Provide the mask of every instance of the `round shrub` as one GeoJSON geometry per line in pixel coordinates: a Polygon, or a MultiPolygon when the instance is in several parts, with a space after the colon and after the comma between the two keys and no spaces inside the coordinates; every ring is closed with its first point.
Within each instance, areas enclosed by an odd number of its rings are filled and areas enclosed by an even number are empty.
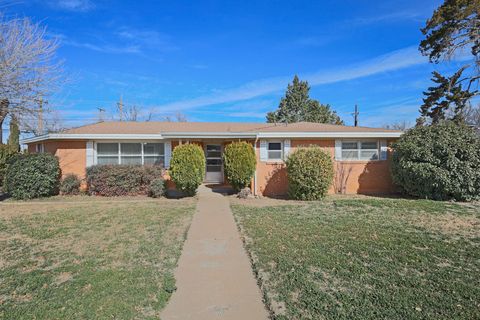
{"type": "Polygon", "coordinates": [[[158,166],[124,165],[96,165],[87,168],[86,177],[88,193],[92,195],[105,196],[123,196],[148,195],[151,182],[155,179],[162,179],[164,174],[164,170],[158,166]]]}
{"type": "Polygon", "coordinates": [[[225,177],[236,191],[239,191],[249,185],[254,174],[256,165],[256,161],[255,152],[251,144],[241,141],[243,142],[234,142],[226,146],[224,151],[223,158],[225,177]]]}
{"type": "Polygon", "coordinates": [[[81,181],[77,175],[73,174],[67,174],[63,179],[61,182],[60,187],[60,191],[62,194],[69,195],[75,195],[79,194],[80,190],[81,181]]]}
{"type": "Polygon", "coordinates": [[[298,200],[317,200],[323,198],[326,194],[333,181],[333,163],[330,155],[318,146],[300,147],[287,157],[286,163],[289,193],[290,198],[298,200]]]}
{"type": "Polygon", "coordinates": [[[0,185],[3,185],[3,181],[6,173],[7,164],[11,158],[19,153],[17,148],[10,145],[0,144],[0,185]]]}
{"type": "Polygon", "coordinates": [[[194,195],[198,187],[203,181],[205,174],[205,156],[201,147],[195,144],[186,144],[177,146],[173,151],[170,166],[169,175],[179,191],[183,192],[187,195],[194,195]]]}
{"type": "Polygon", "coordinates": [[[164,179],[158,179],[158,178],[151,181],[149,189],[149,196],[154,198],[158,198],[163,196],[165,191],[165,183],[164,179]]]}
{"type": "Polygon", "coordinates": [[[429,126],[421,126],[408,130],[393,146],[393,159],[391,168],[393,180],[401,189],[406,194],[418,197],[439,200],[452,200],[467,201],[480,198],[480,139],[471,128],[451,122],[445,122],[429,126]]]}
{"type": "Polygon", "coordinates": [[[59,191],[60,177],[60,169],[58,159],[54,156],[48,153],[37,153],[33,154],[19,154],[15,156],[10,160],[8,165],[4,183],[5,190],[15,199],[29,199],[57,195],[59,191]]]}

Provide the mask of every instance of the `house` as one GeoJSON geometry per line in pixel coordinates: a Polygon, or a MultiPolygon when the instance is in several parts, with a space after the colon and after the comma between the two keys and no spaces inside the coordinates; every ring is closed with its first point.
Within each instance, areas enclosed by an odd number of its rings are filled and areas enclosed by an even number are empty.
{"type": "Polygon", "coordinates": [[[288,187],[284,159],[299,146],[312,145],[319,145],[329,152],[334,160],[335,176],[330,193],[364,194],[387,193],[394,191],[389,168],[390,161],[389,144],[401,135],[402,131],[362,127],[355,127],[305,122],[285,124],[257,123],[160,122],[101,122],[56,133],[51,133],[26,139],[21,142],[27,144],[29,152],[49,152],[58,156],[63,175],[71,173],[84,177],[86,167],[98,164],[157,164],[169,167],[172,151],[177,145],[187,143],[198,143],[204,148],[206,159],[205,183],[225,183],[222,162],[222,153],[225,145],[232,141],[242,140],[251,142],[255,147],[257,166],[252,185],[255,194],[269,196],[280,196],[286,194],[288,187]]]}

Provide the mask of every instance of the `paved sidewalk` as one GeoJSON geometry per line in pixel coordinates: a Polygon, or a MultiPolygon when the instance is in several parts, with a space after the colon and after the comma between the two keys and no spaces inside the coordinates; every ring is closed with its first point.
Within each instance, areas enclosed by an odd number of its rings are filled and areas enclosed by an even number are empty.
{"type": "Polygon", "coordinates": [[[232,319],[247,320],[268,319],[268,314],[263,304],[260,290],[257,285],[248,257],[244,249],[227,199],[221,195],[213,192],[205,186],[201,186],[198,190],[199,200],[197,207],[175,274],[177,289],[172,296],[168,304],[161,314],[162,320],[191,319],[199,320],[232,319]]]}

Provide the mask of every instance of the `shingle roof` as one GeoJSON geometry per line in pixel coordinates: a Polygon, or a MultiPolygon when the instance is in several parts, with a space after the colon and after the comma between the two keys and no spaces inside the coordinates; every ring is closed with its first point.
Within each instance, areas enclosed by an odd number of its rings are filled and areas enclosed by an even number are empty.
{"type": "Polygon", "coordinates": [[[67,130],[61,133],[66,134],[151,134],[174,133],[222,133],[226,132],[235,133],[250,133],[273,132],[401,132],[397,130],[390,130],[381,128],[359,127],[314,123],[304,122],[284,124],[260,123],[211,122],[124,122],[101,122],[67,130]]]}

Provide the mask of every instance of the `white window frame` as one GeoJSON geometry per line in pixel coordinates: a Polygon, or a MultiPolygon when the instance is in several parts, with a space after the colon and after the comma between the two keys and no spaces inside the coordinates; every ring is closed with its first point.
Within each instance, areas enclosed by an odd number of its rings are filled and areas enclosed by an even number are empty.
{"type": "Polygon", "coordinates": [[[45,151],[44,144],[42,143],[37,143],[36,146],[36,153],[44,153],[45,151]]]}
{"type": "Polygon", "coordinates": [[[267,162],[276,162],[283,161],[284,159],[284,142],[281,140],[269,140],[268,139],[266,148],[267,150],[267,162]],[[280,150],[271,150],[269,149],[270,145],[270,143],[280,143],[280,150]],[[270,158],[270,151],[276,152],[280,151],[281,153],[281,154],[280,158],[270,158]]]}
{"type": "MultiPolygon", "coordinates": [[[[121,144],[125,144],[129,143],[140,144],[141,146],[141,153],[137,154],[133,154],[125,155],[123,156],[130,157],[136,157],[141,156],[141,165],[145,165],[144,145],[149,143],[154,144],[163,144],[163,154],[159,154],[158,157],[163,157],[163,167],[165,167],[166,152],[165,149],[167,147],[165,141],[103,141],[99,142],[95,142],[94,148],[95,150],[95,164],[98,164],[98,157],[111,157],[115,156],[118,158],[117,163],[112,165],[121,165],[122,163],[121,159],[122,155],[121,150],[121,144]],[[106,154],[98,155],[98,145],[103,143],[108,144],[118,144],[118,153],[114,154],[106,154]]],[[[148,157],[153,155],[147,155],[148,157]]]]}
{"type": "Polygon", "coordinates": [[[359,162],[374,161],[380,161],[381,154],[380,145],[380,140],[375,140],[363,139],[361,140],[341,140],[340,153],[341,151],[341,161],[355,161],[359,162]],[[343,150],[344,152],[343,145],[345,143],[356,143],[358,148],[354,149],[347,149],[345,150],[356,151],[357,153],[357,157],[352,159],[352,158],[348,159],[343,157],[343,150]],[[377,159],[371,159],[361,158],[361,152],[364,151],[376,151],[377,155],[377,159]],[[374,149],[361,149],[361,144],[365,142],[375,142],[378,148],[374,149]]]}

